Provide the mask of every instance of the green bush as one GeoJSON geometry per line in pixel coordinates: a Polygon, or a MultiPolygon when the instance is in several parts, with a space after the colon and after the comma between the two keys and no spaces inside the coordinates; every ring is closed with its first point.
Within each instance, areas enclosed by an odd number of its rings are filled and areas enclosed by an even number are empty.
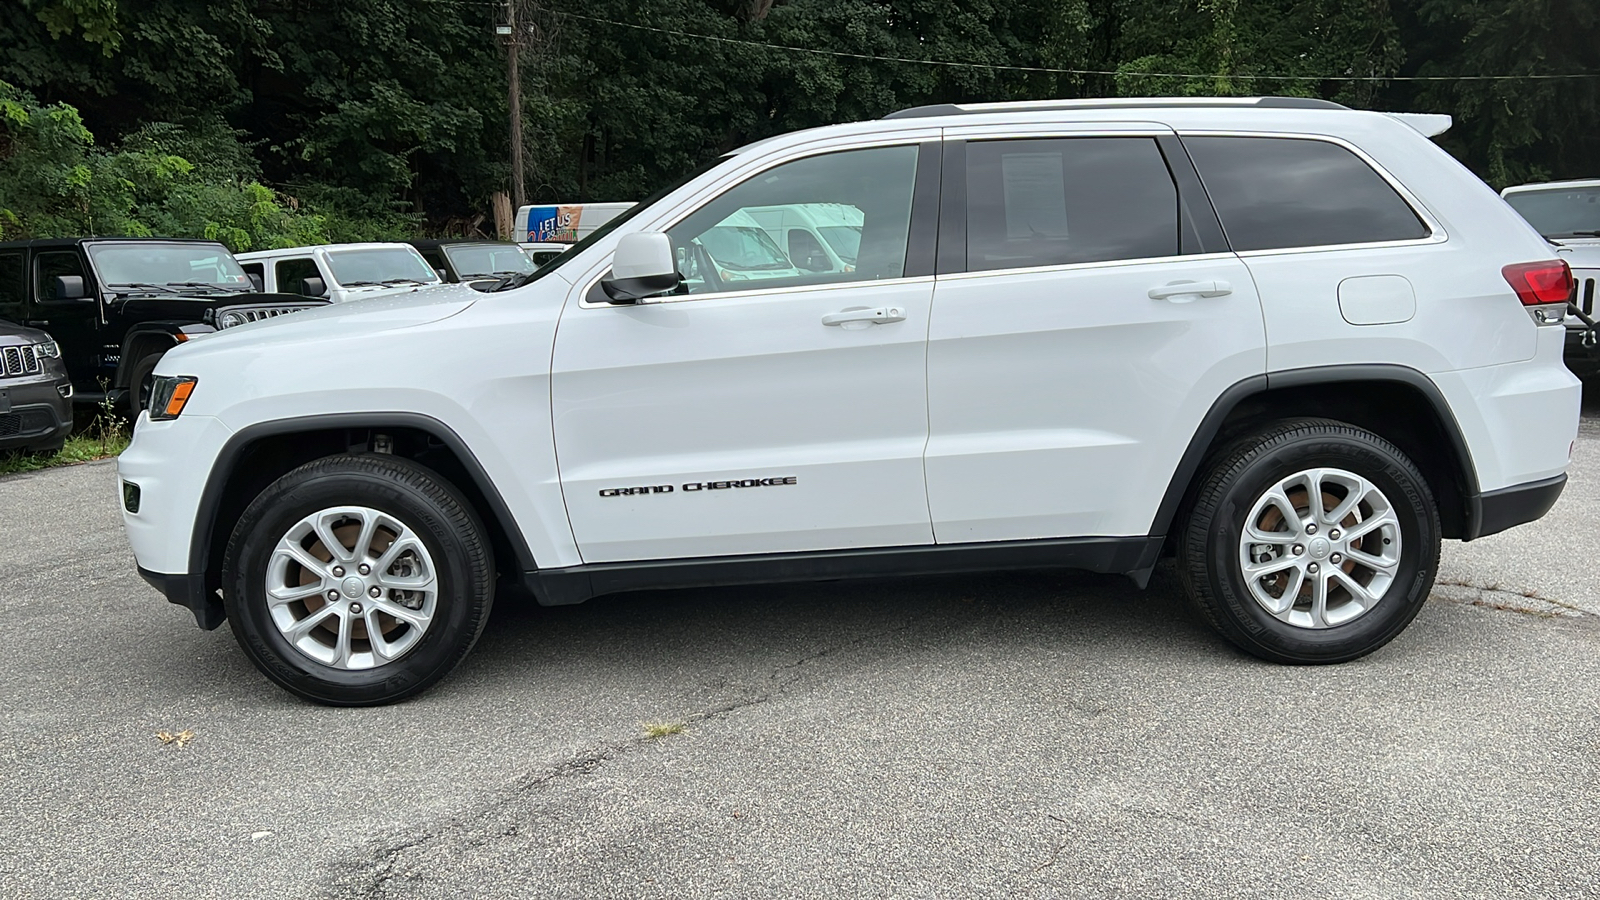
{"type": "Polygon", "coordinates": [[[181,125],[165,122],[144,127],[112,149],[99,147],[74,107],[61,103],[42,106],[30,95],[0,80],[0,239],[88,235],[165,236],[216,239],[237,252],[321,243],[338,240],[404,237],[416,231],[410,217],[380,209],[376,215],[317,209],[262,184],[249,148],[220,120],[181,125]]]}

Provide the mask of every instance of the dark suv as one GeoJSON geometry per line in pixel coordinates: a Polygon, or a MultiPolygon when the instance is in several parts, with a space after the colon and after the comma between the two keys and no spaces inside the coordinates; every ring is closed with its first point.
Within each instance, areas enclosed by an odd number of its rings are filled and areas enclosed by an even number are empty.
{"type": "Polygon", "coordinates": [[[72,429],[73,419],[71,407],[72,388],[61,360],[59,346],[44,332],[0,319],[0,452],[18,450],[51,453],[59,450],[72,429]]]}
{"type": "Polygon", "coordinates": [[[225,246],[213,241],[117,237],[40,239],[0,243],[0,317],[47,329],[55,338],[78,403],[98,403],[109,394],[113,401],[133,406],[162,353],[197,335],[326,303],[309,297],[260,293],[225,246]]]}

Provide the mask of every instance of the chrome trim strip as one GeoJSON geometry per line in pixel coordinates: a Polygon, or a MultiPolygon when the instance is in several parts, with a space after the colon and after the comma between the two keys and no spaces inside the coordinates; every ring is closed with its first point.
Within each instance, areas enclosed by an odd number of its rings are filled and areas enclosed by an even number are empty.
{"type": "Polygon", "coordinates": [[[977,278],[1021,274],[1043,274],[1097,269],[1122,266],[1168,264],[1178,262],[1199,262],[1235,259],[1237,255],[1230,252],[1178,255],[1161,257],[1125,259],[1028,267],[971,271],[944,274],[936,277],[940,281],[956,281],[977,278]]]}
{"type": "Polygon", "coordinates": [[[849,289],[869,289],[876,286],[900,286],[935,283],[935,275],[920,276],[792,286],[696,294],[671,295],[644,303],[621,304],[611,303],[591,303],[584,299],[599,279],[595,279],[584,292],[579,304],[580,308],[591,309],[627,309],[673,303],[715,299],[735,299],[807,292],[849,289]]]}

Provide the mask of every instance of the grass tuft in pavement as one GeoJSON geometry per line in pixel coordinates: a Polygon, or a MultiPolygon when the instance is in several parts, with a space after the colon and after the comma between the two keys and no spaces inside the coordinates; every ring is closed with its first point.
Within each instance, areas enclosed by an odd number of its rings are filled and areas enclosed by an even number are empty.
{"type": "Polygon", "coordinates": [[[650,722],[642,725],[647,738],[654,739],[683,732],[686,727],[683,723],[650,722]]]}

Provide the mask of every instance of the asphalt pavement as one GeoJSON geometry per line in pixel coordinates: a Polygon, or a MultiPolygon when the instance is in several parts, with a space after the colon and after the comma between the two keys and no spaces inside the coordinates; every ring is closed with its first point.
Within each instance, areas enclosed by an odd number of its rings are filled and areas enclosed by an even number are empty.
{"type": "Polygon", "coordinates": [[[1121,577],[1045,573],[625,595],[554,610],[501,604],[477,650],[454,676],[416,701],[379,709],[331,710],[296,701],[259,676],[224,629],[206,633],[137,578],[116,511],[114,467],[102,463],[0,479],[0,897],[1494,897],[1570,897],[1600,894],[1600,580],[1592,576],[1600,512],[1600,402],[1590,401],[1567,492],[1546,520],[1468,545],[1447,543],[1439,587],[1414,624],[1390,646],[1357,662],[1325,668],[1276,667],[1235,653],[1188,611],[1170,569],[1140,593],[1121,577]],[[645,723],[684,726],[653,739],[645,723]]]}

